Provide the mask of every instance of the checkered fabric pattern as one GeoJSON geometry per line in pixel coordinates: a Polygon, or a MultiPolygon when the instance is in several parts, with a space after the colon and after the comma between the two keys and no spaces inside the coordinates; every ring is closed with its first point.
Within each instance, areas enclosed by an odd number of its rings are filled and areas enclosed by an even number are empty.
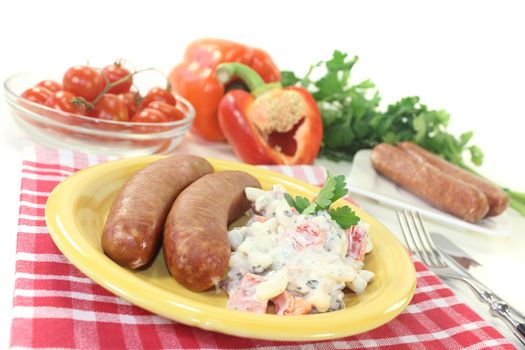
{"type": "MultiPolygon", "coordinates": [[[[44,219],[45,203],[50,193],[57,184],[75,171],[111,159],[78,152],[41,148],[31,148],[26,151],[22,169],[22,180],[17,244],[15,284],[10,345],[14,349],[36,348],[121,349],[246,349],[250,348],[267,349],[424,349],[515,349],[495,328],[491,327],[466,305],[460,302],[449,288],[420,262],[414,261],[417,273],[417,289],[411,302],[404,312],[388,323],[367,333],[335,340],[309,343],[279,342],[241,338],[207,331],[187,326],[150,313],[108,292],[83,274],[65,258],[57,248],[48,233],[44,219]]],[[[268,167],[274,170],[316,184],[324,182],[324,170],[317,167],[297,166],[293,167],[268,167]]]]}

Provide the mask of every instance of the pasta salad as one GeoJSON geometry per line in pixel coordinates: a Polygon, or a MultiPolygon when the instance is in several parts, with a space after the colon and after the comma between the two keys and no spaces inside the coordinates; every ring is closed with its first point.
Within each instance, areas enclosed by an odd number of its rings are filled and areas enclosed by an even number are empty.
{"type": "Polygon", "coordinates": [[[251,201],[254,214],[246,226],[234,228],[227,233],[232,249],[229,265],[230,269],[226,279],[220,283],[229,296],[227,307],[236,310],[259,313],[266,313],[271,305],[277,315],[294,315],[329,312],[345,308],[343,289],[348,288],[356,294],[363,293],[374,276],[373,272],[364,269],[364,257],[373,249],[369,234],[369,225],[360,220],[357,224],[344,229],[332,219],[328,210],[320,210],[314,213],[302,214],[285,199],[285,189],[279,185],[274,185],[270,191],[253,188],[246,188],[246,196],[251,201]]]}

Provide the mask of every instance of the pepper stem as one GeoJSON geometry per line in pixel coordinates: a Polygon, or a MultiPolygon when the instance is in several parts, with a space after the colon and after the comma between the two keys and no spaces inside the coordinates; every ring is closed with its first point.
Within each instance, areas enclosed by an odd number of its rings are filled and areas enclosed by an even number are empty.
{"type": "Polygon", "coordinates": [[[248,66],[241,63],[224,63],[217,66],[216,71],[216,78],[223,84],[229,82],[233,76],[240,78],[247,86],[253,95],[257,97],[270,90],[276,88],[282,88],[281,82],[267,83],[266,84],[257,72],[248,66]]]}

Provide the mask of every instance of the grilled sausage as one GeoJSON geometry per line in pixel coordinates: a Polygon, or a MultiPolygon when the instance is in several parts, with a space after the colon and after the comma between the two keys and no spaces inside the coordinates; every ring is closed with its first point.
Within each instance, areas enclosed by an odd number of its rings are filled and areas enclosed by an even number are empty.
{"type": "Polygon", "coordinates": [[[401,142],[398,146],[408,153],[415,154],[421,157],[427,162],[432,165],[451,176],[474,186],[483,192],[487,198],[490,207],[486,216],[496,216],[502,213],[508,206],[508,196],[502,189],[482,179],[451,163],[413,143],[409,142],[401,142]]]}
{"type": "Polygon", "coordinates": [[[431,165],[399,148],[386,144],[379,144],[372,151],[372,164],[377,171],[404,188],[413,193],[437,208],[470,222],[477,222],[485,216],[489,209],[488,201],[485,195],[478,189],[471,185],[458,180],[431,165]]]}
{"type": "Polygon", "coordinates": [[[112,205],[102,235],[102,247],[105,253],[114,261],[123,266],[135,269],[150,263],[157,253],[160,247],[162,231],[165,219],[177,195],[191,183],[206,174],[213,172],[213,168],[209,162],[202,158],[188,155],[179,155],[157,160],[136,173],[122,187],[112,205]]]}
{"type": "Polygon", "coordinates": [[[258,180],[245,172],[235,171],[224,171],[204,176],[186,188],[175,201],[166,221],[163,240],[163,250],[167,266],[171,274],[180,284],[193,291],[203,291],[215,285],[222,277],[228,266],[231,249],[227,236],[227,225],[240,216],[250,207],[250,203],[247,199],[244,192],[246,187],[260,187],[258,180]]]}

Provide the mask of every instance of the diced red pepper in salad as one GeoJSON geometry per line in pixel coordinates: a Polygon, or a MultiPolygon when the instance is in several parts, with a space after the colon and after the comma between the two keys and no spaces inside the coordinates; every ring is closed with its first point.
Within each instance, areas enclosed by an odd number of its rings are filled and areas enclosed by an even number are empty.
{"type": "Polygon", "coordinates": [[[324,232],[322,232],[318,226],[308,222],[306,222],[297,226],[295,232],[292,233],[292,238],[294,241],[295,248],[299,250],[303,249],[307,247],[323,245],[326,238],[324,232]]]}
{"type": "Polygon", "coordinates": [[[307,314],[311,312],[312,306],[307,300],[300,296],[287,291],[284,292],[273,298],[271,300],[275,308],[276,314],[281,315],[298,315],[307,314]]]}
{"type": "Polygon", "coordinates": [[[263,277],[250,273],[246,273],[234,291],[230,296],[227,305],[228,309],[258,313],[265,313],[268,305],[268,301],[259,301],[256,297],[256,287],[263,281],[263,277]]]}
{"type": "Polygon", "coordinates": [[[360,226],[354,225],[349,228],[345,231],[348,241],[348,247],[347,256],[351,258],[359,261],[363,261],[366,251],[366,236],[367,232],[364,228],[360,226]]]}

